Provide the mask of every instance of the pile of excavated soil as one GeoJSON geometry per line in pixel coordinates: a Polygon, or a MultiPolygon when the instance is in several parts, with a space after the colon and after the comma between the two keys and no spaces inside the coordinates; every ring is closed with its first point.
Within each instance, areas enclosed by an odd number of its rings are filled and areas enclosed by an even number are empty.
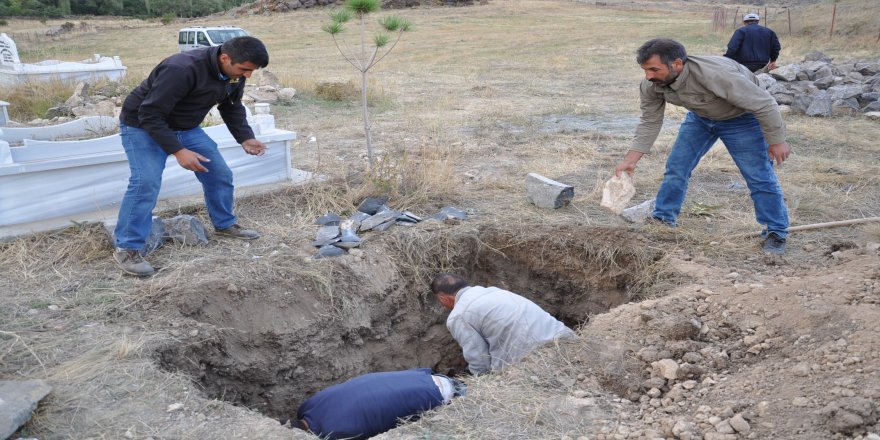
{"type": "Polygon", "coordinates": [[[472,382],[473,395],[382,438],[409,438],[426,433],[466,438],[710,439],[810,439],[829,438],[876,439],[880,430],[878,404],[880,400],[880,337],[875,330],[880,314],[880,258],[875,244],[835,254],[826,267],[792,267],[785,264],[737,270],[681,256],[671,262],[672,268],[693,280],[660,298],[626,304],[594,317],[581,331],[581,342],[540,351],[520,366],[490,379],[480,378],[472,382]]]}

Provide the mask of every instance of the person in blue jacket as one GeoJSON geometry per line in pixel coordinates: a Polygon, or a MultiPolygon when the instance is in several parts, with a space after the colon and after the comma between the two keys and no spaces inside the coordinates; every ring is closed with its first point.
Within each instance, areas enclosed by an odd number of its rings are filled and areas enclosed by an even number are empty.
{"type": "Polygon", "coordinates": [[[759,25],[760,17],[756,12],[745,15],[743,21],[744,25],[735,31],[727,46],[727,51],[724,56],[733,59],[746,67],[753,72],[761,70],[765,67],[769,70],[776,69],[776,61],[782,48],[775,32],[766,27],[759,25]]]}
{"type": "Polygon", "coordinates": [[[412,419],[424,412],[441,405],[449,403],[453,397],[464,395],[464,385],[457,380],[441,375],[435,375],[427,368],[373,373],[362,375],[320,391],[302,403],[297,412],[298,427],[325,439],[365,439],[395,428],[401,419],[412,419]]]}

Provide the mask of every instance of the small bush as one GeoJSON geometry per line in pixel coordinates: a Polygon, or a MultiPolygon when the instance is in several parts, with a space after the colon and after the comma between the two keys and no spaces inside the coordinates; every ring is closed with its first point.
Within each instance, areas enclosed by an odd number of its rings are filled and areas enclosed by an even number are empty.
{"type": "Polygon", "coordinates": [[[177,17],[173,12],[166,12],[168,13],[163,14],[160,20],[163,25],[167,25],[172,23],[176,21],[177,17]]]}
{"type": "Polygon", "coordinates": [[[360,92],[357,86],[351,81],[344,82],[342,81],[322,81],[315,84],[315,95],[320,98],[330,101],[351,101],[358,97],[360,92]]]}
{"type": "Polygon", "coordinates": [[[0,19],[0,26],[6,26],[8,25],[8,21],[4,19],[0,19]]]}
{"type": "Polygon", "coordinates": [[[70,32],[74,30],[76,26],[74,23],[68,21],[61,25],[61,29],[65,32],[70,32]]]}

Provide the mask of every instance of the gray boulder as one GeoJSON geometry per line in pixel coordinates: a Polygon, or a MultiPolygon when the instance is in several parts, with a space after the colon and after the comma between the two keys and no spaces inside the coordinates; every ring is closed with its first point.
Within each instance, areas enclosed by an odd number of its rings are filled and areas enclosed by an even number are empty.
{"type": "Polygon", "coordinates": [[[850,85],[842,85],[830,87],[827,91],[831,97],[832,100],[839,100],[851,98],[856,98],[857,100],[864,90],[864,86],[861,84],[852,84],[850,85]]]}
{"type": "Polygon", "coordinates": [[[855,98],[846,98],[848,99],[834,100],[832,104],[832,116],[848,116],[856,114],[860,109],[858,102],[855,98]]]}
{"type": "Polygon", "coordinates": [[[843,84],[857,84],[864,83],[865,79],[863,75],[856,71],[852,71],[845,76],[843,80],[843,84]]]}
{"type": "Polygon", "coordinates": [[[870,103],[861,109],[861,111],[867,113],[872,112],[876,112],[880,111],[880,101],[875,101],[870,103]]]}
{"type": "Polygon", "coordinates": [[[339,247],[331,245],[327,245],[319,248],[318,253],[312,258],[317,259],[340,256],[346,254],[345,250],[339,247]]]}
{"type": "Polygon", "coordinates": [[[814,74],[823,67],[827,67],[829,63],[822,61],[806,61],[800,64],[802,70],[814,74]]]}
{"type": "Polygon", "coordinates": [[[442,221],[452,219],[465,220],[468,218],[468,214],[464,211],[454,207],[448,206],[442,208],[439,212],[431,216],[430,218],[442,221]]]}
{"type": "Polygon", "coordinates": [[[880,73],[880,63],[872,62],[857,62],[854,66],[854,70],[865,76],[871,76],[880,73]]]}
{"type": "Polygon", "coordinates": [[[836,83],[836,78],[832,76],[827,76],[829,77],[824,77],[818,78],[813,82],[814,86],[821,90],[827,89],[836,83]]]}
{"type": "Polygon", "coordinates": [[[822,67],[815,71],[814,80],[814,81],[820,79],[824,78],[833,77],[834,75],[833,70],[829,67],[826,65],[822,67]]]}
{"type": "Polygon", "coordinates": [[[320,247],[328,245],[340,241],[340,226],[336,225],[330,225],[326,226],[323,226],[317,230],[315,241],[311,244],[316,247],[320,247]]]}
{"type": "Polygon", "coordinates": [[[761,73],[756,76],[760,86],[765,89],[770,89],[770,87],[777,84],[777,80],[770,75],[766,73],[761,73]]]}
{"type": "Polygon", "coordinates": [[[833,112],[832,100],[828,93],[824,91],[820,91],[812,96],[812,99],[808,107],[805,112],[806,116],[831,116],[833,112]]]}
{"type": "MultiPolygon", "coordinates": [[[[773,79],[774,83],[767,87],[767,91],[771,94],[782,94],[790,92],[787,87],[783,85],[788,83],[783,83],[777,82],[773,79]]],[[[773,78],[768,76],[771,80],[773,78]]]]}
{"type": "Polygon", "coordinates": [[[52,391],[52,387],[46,382],[42,380],[31,380],[21,381],[5,380],[0,382],[0,439],[5,439],[13,434],[22,426],[29,421],[39,402],[52,391]]]}
{"type": "Polygon", "coordinates": [[[769,72],[772,77],[778,80],[785,81],[794,81],[797,79],[797,75],[800,70],[799,66],[794,64],[790,64],[779,67],[769,72]]]}
{"type": "Polygon", "coordinates": [[[369,197],[363,200],[356,210],[368,214],[372,216],[381,210],[385,205],[388,199],[388,196],[381,196],[377,197],[369,197]]]}
{"type": "Polygon", "coordinates": [[[816,50],[814,50],[807,53],[804,58],[804,61],[823,61],[829,63],[832,61],[832,58],[827,56],[823,53],[816,50]]]}
{"type": "Polygon", "coordinates": [[[773,97],[779,105],[783,105],[787,106],[792,104],[794,99],[794,95],[786,93],[778,93],[772,95],[773,97]]]}
{"type": "Polygon", "coordinates": [[[812,96],[804,94],[794,96],[790,105],[793,113],[800,114],[805,114],[812,101],[812,96]]]}
{"type": "Polygon", "coordinates": [[[191,215],[177,215],[172,218],[164,220],[166,231],[165,237],[177,244],[190,245],[207,245],[209,241],[207,229],[202,221],[191,215]]]}
{"type": "MultiPolygon", "coordinates": [[[[389,221],[393,222],[401,213],[391,209],[385,209],[360,222],[359,231],[368,231],[375,228],[380,225],[389,221]]],[[[377,229],[381,231],[385,229],[377,229]]]]}

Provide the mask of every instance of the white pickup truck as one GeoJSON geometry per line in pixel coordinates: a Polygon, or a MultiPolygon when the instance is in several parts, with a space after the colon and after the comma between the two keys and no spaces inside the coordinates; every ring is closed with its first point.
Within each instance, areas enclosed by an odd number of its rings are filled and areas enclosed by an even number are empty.
{"type": "Polygon", "coordinates": [[[180,52],[186,51],[203,47],[217,46],[232,38],[249,35],[245,30],[235,26],[223,26],[203,27],[199,26],[180,29],[178,43],[180,52]]]}

